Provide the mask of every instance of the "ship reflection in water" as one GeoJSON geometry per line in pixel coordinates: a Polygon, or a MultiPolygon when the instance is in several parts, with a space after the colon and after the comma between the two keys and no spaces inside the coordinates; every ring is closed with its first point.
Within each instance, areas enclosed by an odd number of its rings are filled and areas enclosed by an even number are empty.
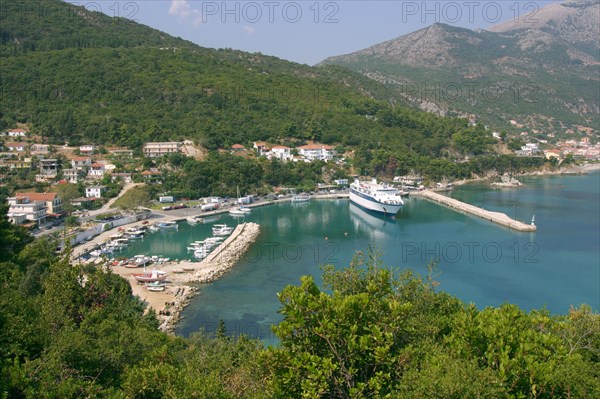
{"type": "Polygon", "coordinates": [[[365,232],[374,239],[384,239],[386,235],[385,227],[392,226],[397,224],[395,217],[376,212],[369,211],[351,202],[349,205],[350,216],[356,231],[360,231],[361,230],[365,232]]]}

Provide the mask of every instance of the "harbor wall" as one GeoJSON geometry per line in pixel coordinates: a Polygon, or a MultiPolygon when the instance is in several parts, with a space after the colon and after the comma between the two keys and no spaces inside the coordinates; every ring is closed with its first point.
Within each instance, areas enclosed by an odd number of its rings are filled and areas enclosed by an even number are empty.
{"type": "Polygon", "coordinates": [[[515,230],[523,232],[533,232],[537,230],[537,226],[532,224],[528,224],[512,219],[505,214],[500,212],[489,211],[460,201],[429,190],[419,191],[411,192],[410,196],[417,197],[421,197],[457,210],[465,213],[474,215],[487,220],[515,230]]]}

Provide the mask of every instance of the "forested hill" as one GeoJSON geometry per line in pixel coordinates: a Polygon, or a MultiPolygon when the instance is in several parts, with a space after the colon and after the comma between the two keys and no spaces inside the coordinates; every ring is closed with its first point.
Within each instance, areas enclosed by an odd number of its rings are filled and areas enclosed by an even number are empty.
{"type": "Polygon", "coordinates": [[[393,99],[390,91],[377,83],[339,67],[317,69],[267,56],[231,50],[214,50],[201,47],[123,18],[114,18],[55,0],[27,0],[20,2],[1,0],[1,61],[2,112],[0,128],[12,127],[17,122],[30,123],[36,131],[55,143],[89,141],[137,146],[145,140],[196,138],[210,148],[252,140],[282,137],[313,138],[328,142],[342,142],[344,137],[362,136],[374,128],[355,110],[378,100],[383,104],[393,99]]]}
{"type": "MultiPolygon", "coordinates": [[[[70,48],[133,47],[144,45],[149,46],[172,46],[194,48],[192,43],[166,34],[135,22],[126,16],[136,14],[137,8],[136,2],[127,3],[121,11],[122,17],[112,18],[103,13],[89,11],[80,6],[66,3],[60,0],[22,0],[18,1],[2,0],[0,14],[0,39],[3,46],[2,54],[21,52],[59,50],[70,48]]],[[[88,6],[92,9],[94,5],[100,6],[101,3],[88,2],[88,6]]],[[[107,11],[116,6],[104,2],[107,11]]]]}
{"type": "Polygon", "coordinates": [[[401,173],[433,158],[489,152],[489,133],[469,127],[466,120],[439,117],[400,105],[392,90],[377,82],[338,66],[316,68],[262,55],[226,49],[218,50],[203,48],[123,18],[114,18],[55,0],[13,2],[0,0],[2,36],[0,65],[1,101],[0,129],[13,127],[18,123],[26,123],[49,143],[76,145],[83,142],[128,145],[138,149],[145,141],[193,139],[209,149],[225,148],[236,143],[248,144],[255,140],[268,140],[274,142],[317,140],[327,144],[341,145],[357,149],[358,167],[365,173],[401,173]]]}

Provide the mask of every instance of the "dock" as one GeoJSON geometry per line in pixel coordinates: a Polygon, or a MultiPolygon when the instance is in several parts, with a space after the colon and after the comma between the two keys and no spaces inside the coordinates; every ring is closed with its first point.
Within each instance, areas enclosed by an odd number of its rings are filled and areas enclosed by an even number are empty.
{"type": "Polygon", "coordinates": [[[533,232],[537,230],[537,226],[533,224],[528,224],[512,219],[504,213],[491,211],[486,210],[437,193],[429,190],[424,190],[422,191],[415,191],[410,193],[410,196],[415,197],[421,197],[463,212],[469,214],[477,216],[481,218],[501,225],[522,232],[533,232]]]}

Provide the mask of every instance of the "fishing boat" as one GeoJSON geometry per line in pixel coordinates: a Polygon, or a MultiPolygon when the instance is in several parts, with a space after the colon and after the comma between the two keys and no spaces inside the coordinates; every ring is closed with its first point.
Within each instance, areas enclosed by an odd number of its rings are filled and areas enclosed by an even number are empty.
{"type": "Polygon", "coordinates": [[[356,179],[350,186],[350,195],[349,193],[350,202],[363,208],[372,211],[382,213],[389,215],[395,215],[402,207],[404,203],[398,192],[397,188],[383,184],[379,184],[376,179],[366,182],[356,179]]]}
{"type": "Polygon", "coordinates": [[[150,273],[146,272],[138,274],[132,274],[133,278],[139,282],[148,282],[146,283],[165,281],[167,277],[167,276],[166,272],[159,270],[154,269],[150,273]]]}
{"type": "Polygon", "coordinates": [[[156,282],[152,282],[146,285],[147,289],[150,291],[158,292],[163,291],[166,289],[166,284],[158,281],[154,281],[156,282]]]}
{"type": "Polygon", "coordinates": [[[233,216],[244,216],[247,214],[244,212],[238,207],[239,208],[234,208],[229,211],[229,214],[233,216]]]}
{"type": "Polygon", "coordinates": [[[144,235],[145,233],[145,228],[133,227],[131,228],[127,228],[124,233],[126,235],[144,235]]]}
{"type": "Polygon", "coordinates": [[[195,215],[197,216],[191,216],[186,218],[187,222],[191,224],[199,224],[204,223],[204,218],[201,217],[201,216],[195,215]]]}
{"type": "Polygon", "coordinates": [[[310,196],[308,194],[302,193],[301,194],[293,195],[291,201],[291,202],[298,203],[302,203],[307,202],[310,200],[310,196]]]}
{"type": "Polygon", "coordinates": [[[157,222],[156,225],[156,226],[162,229],[177,229],[178,227],[178,226],[177,222],[173,221],[165,221],[161,222],[157,222]]]}
{"type": "Polygon", "coordinates": [[[216,224],[212,226],[212,231],[215,236],[226,236],[231,234],[232,233],[234,228],[226,225],[227,224],[216,224]]]}
{"type": "Polygon", "coordinates": [[[150,263],[152,262],[152,258],[148,256],[139,254],[141,255],[135,255],[135,256],[131,258],[130,262],[133,266],[134,267],[138,267],[145,266],[150,263]]]}
{"type": "Polygon", "coordinates": [[[173,272],[171,273],[179,274],[184,273],[184,269],[182,268],[174,268],[170,270],[173,272]]]}

